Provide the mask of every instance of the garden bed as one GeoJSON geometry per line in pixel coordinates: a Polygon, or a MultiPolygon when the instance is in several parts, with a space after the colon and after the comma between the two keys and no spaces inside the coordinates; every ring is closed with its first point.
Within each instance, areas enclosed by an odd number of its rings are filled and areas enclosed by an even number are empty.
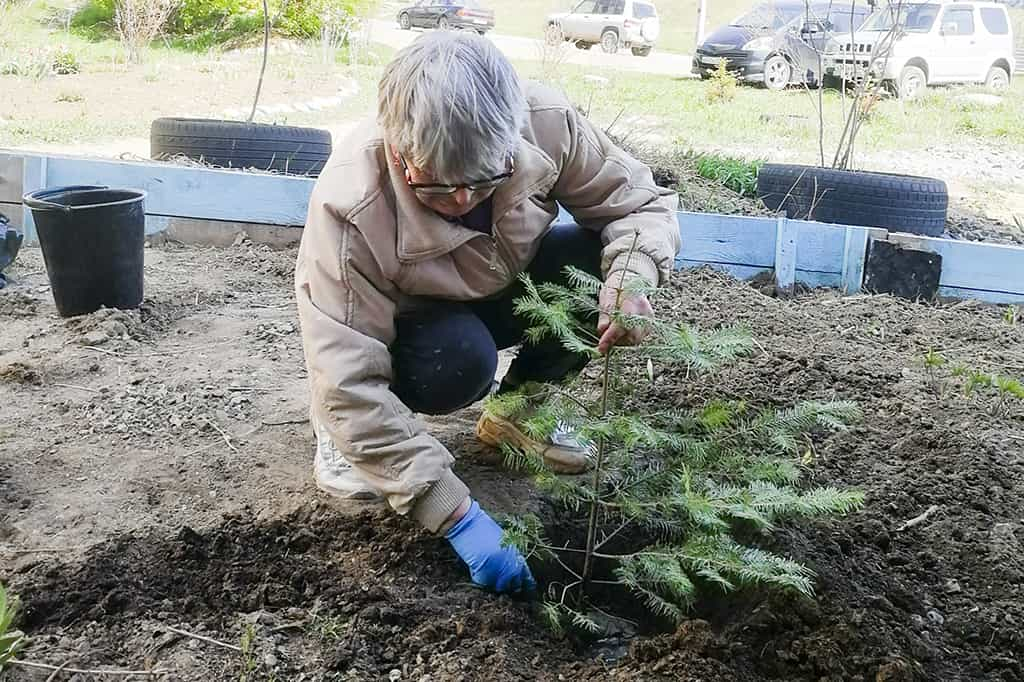
{"type": "MultiPolygon", "coordinates": [[[[838,521],[788,524],[765,545],[817,571],[817,602],[761,592],[699,603],[692,620],[662,635],[656,622],[641,623],[637,637],[582,645],[552,639],[529,604],[476,591],[448,546],[380,508],[342,506],[318,492],[312,482],[304,366],[291,290],[293,253],[244,244],[220,250],[166,246],[147,250],[147,302],[139,312],[104,311],[69,321],[56,316],[38,249],[25,250],[0,296],[0,446],[0,579],[24,600],[23,627],[33,639],[21,658],[54,666],[174,669],[165,680],[480,679],[867,680],[1024,680],[1024,404],[979,391],[967,398],[950,366],[1024,376],[1024,328],[999,308],[967,302],[930,306],[875,295],[846,298],[822,290],[785,301],[706,269],[679,273],[656,306],[660,315],[709,327],[739,322],[750,327],[761,351],[727,368],[697,379],[665,372],[650,389],[652,397],[692,407],[719,396],[777,408],[803,400],[856,399],[866,416],[853,430],[816,441],[808,477],[816,484],[858,488],[868,495],[864,510],[838,521]],[[179,629],[249,650],[245,654],[168,630],[179,629]],[[931,348],[949,363],[929,370],[922,359],[931,348]],[[926,519],[903,531],[901,525],[934,507],[926,519]]],[[[555,526],[559,519],[523,479],[484,463],[471,432],[478,408],[430,421],[481,502],[496,512],[534,511],[555,526]]],[[[0,680],[45,680],[51,671],[10,668],[0,680]]]]}

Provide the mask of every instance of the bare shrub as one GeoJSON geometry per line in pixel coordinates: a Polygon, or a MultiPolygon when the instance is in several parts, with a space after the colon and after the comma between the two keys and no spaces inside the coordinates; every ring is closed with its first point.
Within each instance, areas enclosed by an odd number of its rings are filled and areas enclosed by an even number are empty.
{"type": "Polygon", "coordinates": [[[174,0],[116,0],[114,19],[115,29],[126,52],[128,61],[132,63],[140,63],[143,49],[161,34],[175,6],[174,0]]]}

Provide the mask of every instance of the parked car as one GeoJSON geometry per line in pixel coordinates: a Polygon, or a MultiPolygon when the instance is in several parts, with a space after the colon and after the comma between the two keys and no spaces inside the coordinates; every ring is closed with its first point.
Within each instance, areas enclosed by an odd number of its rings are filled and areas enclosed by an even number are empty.
{"type": "Polygon", "coordinates": [[[1005,5],[994,2],[948,2],[917,2],[888,7],[877,14],[849,39],[839,42],[825,60],[825,74],[850,81],[859,81],[868,76],[885,81],[904,99],[913,99],[921,95],[929,84],[983,83],[991,89],[1000,90],[1007,88],[1015,66],[1013,30],[1005,5]]]}
{"type": "Polygon", "coordinates": [[[724,59],[728,69],[742,80],[761,84],[770,89],[779,90],[793,83],[805,83],[816,88],[822,80],[820,55],[827,53],[837,36],[850,35],[851,29],[860,27],[872,12],[866,4],[815,1],[808,5],[802,0],[782,0],[761,4],[728,24],[713,31],[697,49],[693,61],[693,71],[706,79],[724,59]]]}
{"type": "Polygon", "coordinates": [[[495,24],[493,11],[484,7],[476,0],[418,0],[417,2],[400,10],[397,16],[399,26],[406,30],[416,27],[426,28],[474,30],[481,34],[494,29],[495,24]]]}
{"type": "Polygon", "coordinates": [[[660,34],[660,23],[654,2],[635,0],[582,0],[568,12],[548,15],[545,38],[551,43],[557,43],[563,40],[569,41],[582,49],[587,49],[599,43],[605,53],[615,53],[621,48],[629,49],[636,56],[649,56],[660,34]]]}

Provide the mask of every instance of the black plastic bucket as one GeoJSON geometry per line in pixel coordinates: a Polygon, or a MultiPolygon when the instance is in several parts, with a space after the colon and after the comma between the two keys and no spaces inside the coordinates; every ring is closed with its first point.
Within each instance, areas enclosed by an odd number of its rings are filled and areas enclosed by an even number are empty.
{"type": "Polygon", "coordinates": [[[145,192],[131,189],[117,189],[100,186],[71,186],[44,189],[23,196],[23,202],[31,209],[58,313],[65,317],[90,313],[104,306],[125,309],[139,307],[143,298],[143,279],[145,220],[144,206],[145,192]]]}

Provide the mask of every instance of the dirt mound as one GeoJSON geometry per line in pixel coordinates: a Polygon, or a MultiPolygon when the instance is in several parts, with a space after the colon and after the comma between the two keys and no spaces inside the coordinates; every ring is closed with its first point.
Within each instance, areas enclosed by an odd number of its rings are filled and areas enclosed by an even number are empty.
{"type": "Polygon", "coordinates": [[[17,384],[30,385],[41,385],[43,381],[42,374],[39,370],[22,362],[13,362],[4,366],[0,366],[0,380],[17,384]]]}
{"type": "Polygon", "coordinates": [[[0,289],[0,317],[31,317],[37,314],[38,308],[38,300],[24,292],[12,289],[0,289]]]}
{"type": "Polygon", "coordinates": [[[396,668],[416,680],[430,673],[451,680],[477,669],[476,679],[521,679],[519,672],[532,669],[530,658],[540,657],[546,666],[565,659],[567,653],[538,628],[528,605],[487,596],[460,580],[453,556],[444,546],[406,520],[375,510],[352,517],[312,505],[266,523],[247,516],[231,516],[220,526],[203,532],[184,526],[173,536],[127,535],[91,549],[81,566],[41,563],[14,579],[25,604],[25,625],[29,630],[58,629],[70,644],[85,636],[91,622],[100,625],[113,644],[137,617],[188,624],[205,632],[237,633],[243,622],[256,623],[263,648],[273,651],[276,673],[286,680],[308,668],[348,674],[358,679],[380,679],[396,668]],[[286,642],[271,635],[296,632],[286,642]]]}
{"type": "Polygon", "coordinates": [[[138,309],[127,310],[104,308],[90,314],[69,318],[64,323],[72,342],[87,346],[131,347],[135,345],[152,339],[154,335],[166,330],[177,316],[172,306],[165,302],[146,299],[138,309]]]}

